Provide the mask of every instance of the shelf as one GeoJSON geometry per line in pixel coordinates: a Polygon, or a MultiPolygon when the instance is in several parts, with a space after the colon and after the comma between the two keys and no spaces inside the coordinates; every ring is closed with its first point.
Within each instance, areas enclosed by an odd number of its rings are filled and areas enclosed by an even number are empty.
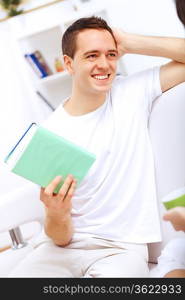
{"type": "Polygon", "coordinates": [[[48,22],[48,24],[43,24],[41,23],[39,27],[35,28],[34,29],[30,28],[24,31],[24,28],[17,36],[17,40],[22,40],[30,38],[36,35],[40,35],[46,31],[52,30],[55,27],[62,27],[64,24],[64,27],[65,29],[78,18],[86,16],[90,16],[94,14],[97,15],[104,17],[105,17],[106,13],[105,9],[101,8],[98,8],[98,11],[96,8],[92,10],[93,9],[82,8],[84,9],[82,9],[78,11],[74,11],[70,12],[70,18],[68,14],[64,15],[63,16],[62,23],[59,19],[48,22]]]}
{"type": "Polygon", "coordinates": [[[17,40],[22,41],[20,40],[28,39],[32,37],[37,35],[42,34],[47,31],[52,30],[54,29],[52,28],[58,28],[56,27],[60,28],[61,27],[61,23],[57,22],[50,24],[47,25],[49,26],[45,26],[38,28],[40,29],[36,28],[38,29],[28,31],[21,34],[17,37],[17,40]]]}
{"type": "Polygon", "coordinates": [[[69,78],[69,73],[66,71],[62,71],[64,72],[59,72],[52,75],[50,75],[39,80],[39,84],[51,83],[51,82],[60,80],[69,78]]]}

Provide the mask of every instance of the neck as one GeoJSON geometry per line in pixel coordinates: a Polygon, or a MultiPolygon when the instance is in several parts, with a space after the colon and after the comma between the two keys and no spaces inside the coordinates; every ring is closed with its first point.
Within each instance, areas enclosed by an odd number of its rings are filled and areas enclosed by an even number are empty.
{"type": "Polygon", "coordinates": [[[76,116],[77,116],[89,113],[95,110],[99,107],[105,102],[106,98],[106,93],[100,93],[94,94],[96,93],[90,94],[91,93],[85,94],[84,92],[82,93],[78,92],[80,91],[75,91],[75,89],[72,89],[72,93],[70,98],[69,99],[64,105],[65,110],[70,114],[76,116]]]}

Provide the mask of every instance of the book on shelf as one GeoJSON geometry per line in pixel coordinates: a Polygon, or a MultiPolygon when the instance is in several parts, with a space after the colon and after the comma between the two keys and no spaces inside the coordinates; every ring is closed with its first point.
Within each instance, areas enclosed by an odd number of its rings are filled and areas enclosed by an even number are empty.
{"type": "Polygon", "coordinates": [[[43,57],[40,51],[36,50],[36,51],[32,53],[28,53],[24,55],[25,58],[39,78],[43,78],[53,74],[51,70],[43,57]]]}
{"type": "Polygon", "coordinates": [[[178,206],[185,206],[185,187],[181,187],[183,188],[180,188],[176,190],[175,190],[164,197],[162,198],[162,202],[166,209],[170,209],[178,206]]]}
{"type": "Polygon", "coordinates": [[[39,50],[37,50],[33,53],[37,60],[40,64],[47,74],[48,75],[52,75],[53,73],[46,61],[43,56],[39,50]]]}
{"type": "Polygon", "coordinates": [[[45,188],[56,176],[61,175],[62,179],[60,183],[55,190],[57,194],[67,175],[72,174],[77,181],[78,186],[94,162],[96,158],[94,154],[49,130],[46,128],[36,124],[37,123],[32,123],[25,132],[7,156],[4,161],[12,172],[45,188]]]}
{"type": "Polygon", "coordinates": [[[47,76],[43,75],[42,71],[40,69],[34,61],[32,56],[30,55],[32,54],[25,54],[24,56],[27,61],[31,67],[34,72],[39,78],[45,77],[47,76]]]}

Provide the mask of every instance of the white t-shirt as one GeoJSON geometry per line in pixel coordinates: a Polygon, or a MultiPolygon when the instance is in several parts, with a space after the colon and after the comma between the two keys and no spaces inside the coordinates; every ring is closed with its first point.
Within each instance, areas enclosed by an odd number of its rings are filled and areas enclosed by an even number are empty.
{"type": "Polygon", "coordinates": [[[124,78],[121,75],[116,77],[103,105],[94,111],[81,116],[71,116],[64,109],[62,104],[53,112],[49,118],[43,125],[49,129],[94,153],[96,156],[96,160],[86,176],[77,188],[72,199],[72,216],[74,227],[73,240],[91,237],[101,238],[119,242],[140,243],[156,242],[161,240],[160,224],[156,193],[153,156],[148,131],[148,120],[150,113],[153,100],[161,94],[161,90],[159,78],[159,66],[124,78]]]}

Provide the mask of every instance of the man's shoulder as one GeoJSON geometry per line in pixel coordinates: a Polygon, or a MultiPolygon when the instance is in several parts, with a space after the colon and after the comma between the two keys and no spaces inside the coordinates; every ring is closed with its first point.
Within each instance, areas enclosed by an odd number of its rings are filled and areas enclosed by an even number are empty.
{"type": "Polygon", "coordinates": [[[142,72],[136,72],[136,73],[124,75],[122,74],[116,74],[115,78],[113,82],[113,86],[114,90],[115,88],[124,87],[122,86],[126,87],[126,86],[131,84],[135,84],[140,77],[141,79],[141,75],[143,74],[139,74],[142,72]]]}
{"type": "Polygon", "coordinates": [[[115,87],[124,84],[124,86],[132,84],[136,85],[138,81],[138,84],[146,84],[148,78],[153,77],[154,72],[155,72],[160,69],[159,68],[158,66],[149,68],[139,71],[126,75],[121,74],[117,74],[113,83],[114,88],[115,87]]]}

